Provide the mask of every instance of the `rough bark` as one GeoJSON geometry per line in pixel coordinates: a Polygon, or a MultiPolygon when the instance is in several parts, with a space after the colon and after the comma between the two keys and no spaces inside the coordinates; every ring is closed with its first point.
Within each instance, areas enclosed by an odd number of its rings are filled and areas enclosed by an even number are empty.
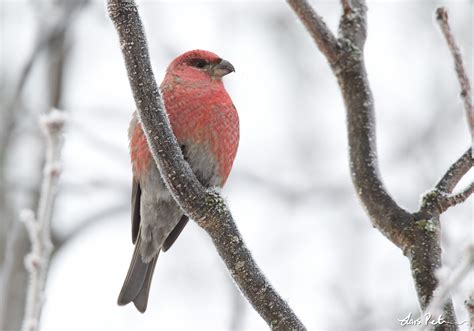
{"type": "MultiPolygon", "coordinates": [[[[466,172],[472,167],[471,150],[467,151],[458,161],[454,163],[440,182],[432,191],[425,195],[419,211],[411,213],[401,208],[388,192],[384,185],[379,172],[376,145],[375,108],[364,62],[364,46],[367,34],[367,8],[364,0],[342,0],[343,14],[340,21],[338,39],[333,35],[321,18],[305,0],[287,0],[310,34],[320,50],[326,57],[338,81],[345,105],[347,120],[350,168],[354,187],[374,226],[400,249],[409,259],[421,309],[426,310],[438,285],[435,271],[442,266],[440,239],[440,214],[452,205],[464,201],[472,192],[472,184],[458,195],[449,196],[453,189],[466,172]]],[[[457,330],[456,319],[451,299],[448,297],[445,302],[443,313],[446,323],[436,326],[435,330],[457,330]]],[[[468,82],[466,74],[461,79],[468,82]]]]}
{"type": "Polygon", "coordinates": [[[287,330],[304,330],[305,328],[288,305],[273,288],[258,267],[244,243],[231,214],[223,198],[215,190],[203,188],[184,159],[170,126],[159,90],[152,71],[147,45],[142,24],[134,0],[107,0],[109,16],[117,29],[130,83],[141,123],[154,159],[167,186],[184,212],[209,234],[218,252],[239,288],[255,309],[272,329],[287,330]]]}

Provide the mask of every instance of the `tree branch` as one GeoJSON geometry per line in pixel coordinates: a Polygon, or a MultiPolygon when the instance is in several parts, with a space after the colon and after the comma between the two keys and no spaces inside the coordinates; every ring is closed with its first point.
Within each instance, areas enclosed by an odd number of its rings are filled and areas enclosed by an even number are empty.
{"type": "Polygon", "coordinates": [[[474,183],[472,183],[458,194],[451,195],[452,192],[457,184],[461,179],[472,167],[471,148],[469,148],[457,161],[453,163],[445,174],[437,184],[434,189],[423,196],[419,211],[414,214],[417,219],[428,219],[437,217],[449,208],[465,201],[474,191],[474,183]]]}
{"type": "Polygon", "coordinates": [[[459,193],[454,195],[448,196],[443,196],[440,202],[440,213],[442,213],[447,210],[447,209],[463,202],[474,192],[474,183],[471,183],[471,184],[459,193]]]}
{"type": "MultiPolygon", "coordinates": [[[[424,314],[429,314],[435,319],[442,315],[444,303],[450,296],[451,294],[468,275],[474,266],[474,245],[469,245],[466,250],[466,255],[459,265],[454,269],[449,271],[449,277],[440,277],[439,285],[431,302],[424,312],[424,314]]],[[[429,325],[427,322],[420,330],[429,330],[429,325]]]]}
{"type": "Polygon", "coordinates": [[[340,40],[330,40],[329,45],[338,43],[339,47],[334,50],[335,54],[328,54],[326,50],[328,42],[322,42],[320,35],[326,35],[327,26],[321,24],[322,20],[305,1],[288,0],[288,2],[312,36],[319,48],[332,64],[333,58],[337,58],[337,64],[332,65],[332,69],[338,80],[346,107],[347,115],[350,162],[352,180],[359,197],[365,206],[371,218],[372,222],[382,233],[403,250],[411,244],[404,233],[405,229],[412,219],[410,214],[397,205],[385,188],[379,174],[376,147],[374,107],[372,93],[368,81],[362,54],[367,29],[366,18],[366,6],[364,0],[352,0],[351,5],[352,10],[343,12],[340,25],[340,40]],[[314,13],[309,16],[317,19],[310,20],[299,13],[314,13]]]}
{"type": "Polygon", "coordinates": [[[38,330],[42,307],[44,302],[44,292],[52,249],[51,236],[50,238],[52,213],[56,195],[59,176],[61,171],[60,162],[60,155],[62,144],[62,131],[66,117],[60,111],[54,110],[41,118],[42,128],[47,141],[45,166],[39,205],[36,217],[32,211],[25,210],[20,217],[25,224],[30,238],[32,247],[31,252],[25,259],[25,264],[30,276],[27,295],[27,299],[23,324],[22,331],[33,331],[38,330]]]}
{"type": "Polygon", "coordinates": [[[132,90],[140,119],[153,157],[168,188],[184,212],[210,235],[215,246],[234,280],[255,309],[272,329],[301,330],[306,329],[287,304],[271,286],[256,264],[244,243],[230,212],[222,197],[211,189],[206,189],[201,185],[184,159],[171,128],[152,70],[142,23],[133,0],[107,0],[107,6],[109,15],[117,30],[132,90]]]}
{"type": "Polygon", "coordinates": [[[366,41],[367,31],[367,8],[364,0],[342,0],[343,12],[339,27],[339,42],[344,44],[348,42],[353,45],[362,50],[366,41]]]}
{"type": "Polygon", "coordinates": [[[448,193],[448,194],[452,192],[458,183],[467,172],[471,169],[473,165],[472,152],[472,148],[469,148],[458,160],[451,165],[447,171],[435,186],[435,189],[441,192],[448,193]]]}
{"type": "MultiPolygon", "coordinates": [[[[434,208],[420,208],[420,211],[412,214],[400,207],[392,198],[385,188],[379,172],[376,147],[374,103],[366,72],[363,53],[367,32],[366,4],[364,0],[341,0],[344,11],[339,26],[339,39],[324,40],[321,36],[327,36],[327,27],[321,23],[322,20],[305,1],[287,0],[315,41],[321,52],[325,54],[338,81],[346,107],[351,176],[355,189],[373,224],[377,228],[402,251],[409,259],[420,305],[423,310],[428,307],[438,283],[435,271],[442,266],[441,259],[439,213],[434,212],[434,208]],[[336,42],[339,47],[328,50],[328,44],[333,46],[336,42]],[[311,13],[306,15],[301,13],[311,13]]],[[[437,186],[439,192],[451,192],[456,184],[471,167],[470,151],[453,165],[437,186]]],[[[451,331],[456,322],[453,305],[449,298],[444,306],[444,318],[451,331]]],[[[440,194],[436,201],[447,206],[459,202],[470,194],[470,188],[462,193],[442,200],[440,194]]],[[[437,325],[436,330],[448,329],[446,325],[437,325]]]]}
{"type": "Polygon", "coordinates": [[[437,9],[436,14],[437,21],[446,40],[453,57],[456,71],[461,88],[461,97],[463,100],[464,106],[472,140],[474,140],[474,110],[472,102],[472,98],[470,81],[463,64],[461,52],[451,31],[448,19],[448,13],[446,8],[442,7],[437,9]]]}
{"type": "Polygon", "coordinates": [[[470,329],[468,330],[474,330],[474,289],[470,294],[468,299],[465,301],[465,305],[468,312],[469,321],[469,325],[470,329]]]}

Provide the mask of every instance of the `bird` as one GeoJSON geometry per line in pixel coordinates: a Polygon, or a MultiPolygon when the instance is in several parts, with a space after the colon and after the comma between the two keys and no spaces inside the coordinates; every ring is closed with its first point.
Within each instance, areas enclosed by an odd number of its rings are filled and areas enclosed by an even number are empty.
{"type": "MultiPolygon", "coordinates": [[[[206,187],[223,187],[230,173],[237,152],[239,141],[239,119],[237,111],[223,84],[222,77],[235,71],[234,66],[214,53],[203,50],[191,50],[177,57],[168,66],[160,88],[165,108],[174,134],[180,146],[183,155],[201,184],[206,187]]],[[[188,222],[188,217],[184,214],[166,186],[152,157],[143,129],[134,111],[129,128],[130,154],[133,174],[131,204],[132,241],[135,246],[130,266],[117,301],[118,305],[125,305],[133,302],[137,310],[142,313],[146,311],[152,278],[160,251],[166,252],[174,243],[188,222]]]]}

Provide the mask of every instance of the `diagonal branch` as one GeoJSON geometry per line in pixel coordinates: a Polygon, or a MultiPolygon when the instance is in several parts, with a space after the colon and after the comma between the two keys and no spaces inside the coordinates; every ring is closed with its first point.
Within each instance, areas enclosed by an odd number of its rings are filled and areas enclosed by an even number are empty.
{"type": "MultiPolygon", "coordinates": [[[[446,207],[467,198],[472,189],[466,190],[455,196],[442,196],[440,192],[451,193],[457,183],[472,166],[469,149],[449,170],[437,185],[437,193],[434,200],[429,200],[435,195],[430,195],[423,205],[418,212],[411,214],[399,206],[385,188],[379,172],[376,147],[374,103],[366,72],[363,53],[367,32],[367,8],[364,0],[342,0],[343,12],[339,27],[339,38],[335,41],[338,47],[332,49],[336,54],[327,51],[327,47],[334,44],[334,39],[329,42],[320,37],[327,35],[327,27],[321,23],[322,19],[303,1],[287,0],[315,41],[321,52],[325,54],[338,81],[346,107],[351,176],[356,192],[370,217],[374,226],[403,251],[409,260],[420,306],[423,310],[428,307],[438,283],[435,273],[442,265],[441,256],[439,214],[439,201],[446,207]],[[309,13],[309,19],[300,13],[309,13]]],[[[456,319],[451,299],[446,299],[443,312],[444,319],[450,326],[455,325],[456,319]]],[[[435,330],[445,330],[448,326],[438,325],[435,330]]]]}
{"type": "Polygon", "coordinates": [[[447,171],[435,186],[435,189],[441,192],[447,193],[451,193],[462,178],[473,166],[472,152],[472,148],[469,148],[458,160],[451,165],[447,171]]]}
{"type": "MultiPolygon", "coordinates": [[[[341,19],[340,32],[341,38],[336,41],[321,19],[305,1],[288,0],[288,2],[312,36],[320,50],[325,54],[329,62],[333,63],[333,58],[337,58],[337,63],[332,66],[334,73],[337,77],[345,103],[347,111],[348,134],[351,172],[353,184],[359,197],[364,204],[374,225],[386,236],[399,247],[404,250],[409,244],[408,238],[404,234],[404,230],[412,219],[410,214],[397,205],[385,188],[379,173],[376,147],[374,103],[362,55],[367,28],[365,0],[351,0],[350,5],[351,10],[345,10],[341,19]],[[339,48],[331,48],[336,54],[326,52],[328,45],[334,45],[339,44],[339,48]],[[328,40],[321,37],[329,34],[332,38],[328,40]]],[[[350,3],[346,1],[344,7],[350,3]]]]}
{"type": "Polygon", "coordinates": [[[471,137],[474,141],[474,110],[472,102],[472,98],[470,81],[465,69],[462,58],[461,52],[457,44],[453,35],[449,24],[447,8],[441,7],[436,10],[437,16],[437,21],[446,40],[453,57],[456,71],[461,88],[461,97],[462,97],[470,131],[471,137]]]}
{"type": "Polygon", "coordinates": [[[213,190],[206,189],[201,185],[184,159],[171,128],[160,93],[152,71],[148,49],[141,20],[136,6],[133,0],[107,0],[107,7],[109,15],[117,31],[140,121],[144,129],[152,155],[168,188],[184,212],[210,235],[219,254],[225,263],[232,277],[254,308],[272,329],[289,330],[304,330],[305,328],[287,304],[273,288],[258,267],[243,241],[230,212],[222,197],[213,190]]]}
{"type": "Polygon", "coordinates": [[[441,209],[441,213],[442,213],[447,210],[447,209],[456,205],[462,203],[470,197],[470,196],[474,191],[474,183],[472,183],[464,189],[459,193],[450,196],[446,196],[441,199],[440,203],[441,209]]]}
{"type": "Polygon", "coordinates": [[[472,183],[458,194],[451,195],[452,192],[461,179],[472,167],[471,148],[469,148],[459,159],[454,162],[436,185],[434,189],[425,194],[422,199],[420,210],[414,214],[416,218],[427,219],[437,217],[449,208],[465,201],[474,191],[474,185],[472,183]]]}

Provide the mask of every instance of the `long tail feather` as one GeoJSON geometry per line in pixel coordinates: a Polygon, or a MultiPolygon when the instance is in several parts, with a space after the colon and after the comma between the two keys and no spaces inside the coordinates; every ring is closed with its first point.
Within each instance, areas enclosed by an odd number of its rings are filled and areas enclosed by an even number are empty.
{"type": "Polygon", "coordinates": [[[142,313],[144,313],[147,307],[148,299],[150,288],[152,278],[156,264],[158,256],[156,256],[148,263],[147,268],[145,279],[141,288],[139,292],[135,298],[134,298],[133,302],[136,308],[142,313]]]}
{"type": "Polygon", "coordinates": [[[152,277],[157,260],[158,255],[153,258],[150,262],[146,263],[142,261],[139,250],[140,242],[140,235],[138,238],[130,266],[125,280],[117,301],[118,305],[125,305],[133,301],[137,309],[142,313],[146,310],[149,291],[152,277]]]}

